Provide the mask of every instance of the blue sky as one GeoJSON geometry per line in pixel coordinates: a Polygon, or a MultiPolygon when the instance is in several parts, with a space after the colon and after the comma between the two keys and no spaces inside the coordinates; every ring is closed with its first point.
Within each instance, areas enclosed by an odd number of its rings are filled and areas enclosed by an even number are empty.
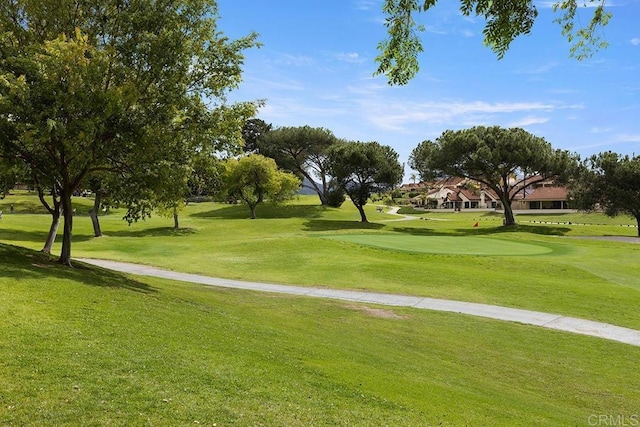
{"type": "MultiPolygon", "coordinates": [[[[423,140],[436,138],[445,130],[484,125],[519,127],[544,138],[555,147],[579,153],[582,157],[608,150],[624,154],[640,154],[640,0],[618,0],[606,3],[614,18],[601,34],[610,46],[584,61],[569,58],[569,45],[560,32],[548,3],[538,2],[539,16],[530,35],[518,38],[502,60],[482,44],[484,21],[461,16],[458,9],[459,2],[441,0],[435,8],[416,17],[427,28],[422,37],[425,52],[421,55],[419,74],[406,86],[389,86],[384,76],[375,77],[377,45],[386,35],[381,8],[382,0],[325,0],[318,2],[299,0],[218,0],[220,15],[219,28],[227,37],[236,38],[253,31],[260,34],[261,49],[247,50],[242,85],[230,94],[230,101],[265,99],[258,117],[275,126],[308,126],[329,128],[336,136],[350,140],[373,141],[392,146],[399,154],[401,162],[406,162],[412,150],[423,140]]],[[[407,166],[404,175],[412,173],[407,166]]]]}

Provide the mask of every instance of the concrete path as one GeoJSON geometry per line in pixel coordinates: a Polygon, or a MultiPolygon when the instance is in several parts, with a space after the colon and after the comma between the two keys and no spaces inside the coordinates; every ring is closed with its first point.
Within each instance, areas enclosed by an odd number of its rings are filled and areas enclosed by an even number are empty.
{"type": "Polygon", "coordinates": [[[459,313],[531,325],[607,339],[640,347],[640,331],[598,322],[547,313],[482,304],[420,297],[376,293],[372,292],[329,289],[239,281],[171,271],[148,266],[113,261],[79,258],[78,261],[108,269],[130,274],[164,278],[212,286],[322,298],[336,299],[354,302],[406,307],[459,313]]]}
{"type": "MultiPolygon", "coordinates": [[[[399,219],[383,220],[379,221],[382,222],[394,222],[398,221],[415,220],[419,218],[413,216],[400,214],[398,212],[400,208],[401,207],[393,207],[385,213],[389,214],[394,215],[401,217],[399,219]]],[[[385,207],[381,206],[379,206],[383,208],[385,207]]]]}

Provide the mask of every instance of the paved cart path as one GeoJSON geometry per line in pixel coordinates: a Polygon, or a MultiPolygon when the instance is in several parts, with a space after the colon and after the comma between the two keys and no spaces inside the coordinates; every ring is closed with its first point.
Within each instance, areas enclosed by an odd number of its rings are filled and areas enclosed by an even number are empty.
{"type": "Polygon", "coordinates": [[[124,273],[170,279],[212,286],[312,297],[343,300],[353,302],[406,307],[459,313],[507,321],[515,322],[612,340],[640,347],[640,331],[599,322],[553,314],[484,304],[401,295],[386,294],[364,291],[355,291],[271,284],[215,278],[206,276],[172,271],[149,266],[114,261],[78,258],[77,261],[124,273]]]}

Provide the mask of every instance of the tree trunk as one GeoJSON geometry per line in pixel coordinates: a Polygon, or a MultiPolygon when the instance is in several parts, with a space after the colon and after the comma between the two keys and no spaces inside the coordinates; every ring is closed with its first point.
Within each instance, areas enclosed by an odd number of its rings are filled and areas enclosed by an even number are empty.
{"type": "Polygon", "coordinates": [[[64,219],[63,237],[61,254],[58,262],[63,265],[67,266],[71,266],[71,246],[73,223],[73,211],[71,199],[72,197],[72,191],[68,188],[64,188],[61,193],[62,211],[64,219]]]}
{"type": "Polygon", "coordinates": [[[179,222],[177,210],[173,212],[174,225],[174,229],[179,229],[179,222]]]}
{"type": "Polygon", "coordinates": [[[251,204],[249,205],[251,212],[251,219],[255,219],[257,218],[256,213],[256,205],[251,204]]]}
{"type": "Polygon", "coordinates": [[[368,222],[364,209],[365,208],[361,205],[357,205],[356,203],[355,207],[356,206],[360,214],[362,223],[368,223],[368,222]]]}
{"type": "Polygon", "coordinates": [[[98,217],[101,201],[101,193],[99,192],[95,192],[95,196],[94,203],[93,207],[89,213],[93,225],[94,235],[96,237],[100,237],[103,235],[101,229],[98,217]]]}
{"type": "Polygon", "coordinates": [[[52,221],[48,235],[43,248],[42,252],[50,254],[51,250],[56,238],[60,220],[62,205],[59,196],[58,188],[54,185],[51,189],[51,191],[53,206],[49,205],[44,196],[44,190],[37,179],[38,178],[34,178],[39,199],[41,203],[52,216],[52,221]]]}
{"type": "Polygon", "coordinates": [[[318,193],[319,198],[321,202],[322,207],[323,206],[327,206],[328,204],[328,200],[326,194],[327,193],[319,192],[318,193]]]}
{"type": "Polygon", "coordinates": [[[311,189],[317,193],[322,205],[322,206],[326,206],[328,201],[327,194],[326,184],[323,178],[323,186],[324,187],[320,188],[315,181],[308,172],[307,172],[302,168],[299,169],[303,176],[311,185],[305,185],[301,186],[311,189]]]}
{"type": "Polygon", "coordinates": [[[635,216],[637,223],[638,236],[640,239],[640,215],[636,215],[638,216],[635,216]]]}
{"type": "Polygon", "coordinates": [[[51,250],[56,238],[59,225],[60,222],[61,210],[60,206],[59,206],[51,212],[52,218],[51,226],[50,227],[44,247],[41,251],[45,253],[50,254],[51,250]]]}
{"type": "Polygon", "coordinates": [[[504,202],[506,201],[502,201],[504,209],[505,222],[504,225],[507,226],[512,226],[516,225],[516,224],[512,208],[510,202],[511,201],[504,202]]]}

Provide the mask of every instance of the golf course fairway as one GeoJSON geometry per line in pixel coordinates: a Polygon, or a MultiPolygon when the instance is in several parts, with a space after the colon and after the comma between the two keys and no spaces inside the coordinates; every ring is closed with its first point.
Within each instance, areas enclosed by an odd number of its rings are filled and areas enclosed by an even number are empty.
{"type": "Polygon", "coordinates": [[[553,251],[548,247],[481,236],[466,236],[462,237],[456,236],[420,236],[385,234],[342,234],[340,235],[326,235],[321,237],[336,240],[399,251],[441,254],[490,256],[518,256],[547,254],[553,251]]]}

